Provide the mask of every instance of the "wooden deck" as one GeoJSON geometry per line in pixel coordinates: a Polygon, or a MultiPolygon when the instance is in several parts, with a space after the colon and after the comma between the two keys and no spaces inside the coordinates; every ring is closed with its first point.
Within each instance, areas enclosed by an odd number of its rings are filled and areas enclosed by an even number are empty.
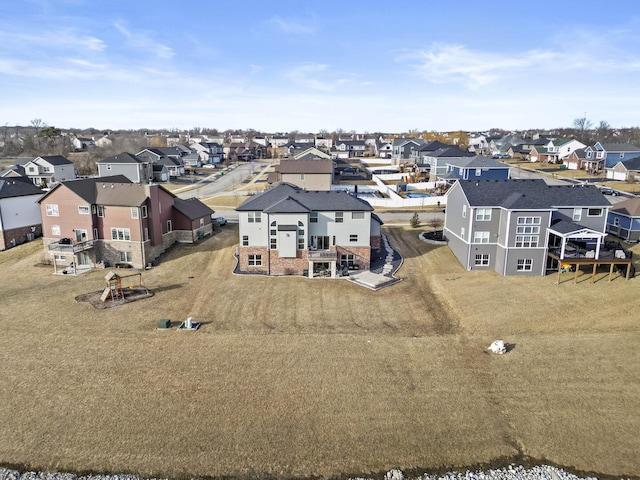
{"type": "Polygon", "coordinates": [[[549,251],[548,256],[558,262],[558,279],[557,283],[560,283],[560,275],[562,271],[562,265],[575,265],[574,285],[577,281],[579,267],[583,265],[592,265],[592,283],[595,282],[596,272],[598,265],[609,265],[609,275],[608,282],[612,281],[613,273],[615,265],[625,265],[626,274],[625,276],[627,281],[630,277],[630,273],[632,268],[632,259],[631,252],[625,252],[625,258],[615,258],[615,251],[601,251],[600,258],[590,258],[584,255],[565,255],[563,259],[554,251],[549,251]]]}

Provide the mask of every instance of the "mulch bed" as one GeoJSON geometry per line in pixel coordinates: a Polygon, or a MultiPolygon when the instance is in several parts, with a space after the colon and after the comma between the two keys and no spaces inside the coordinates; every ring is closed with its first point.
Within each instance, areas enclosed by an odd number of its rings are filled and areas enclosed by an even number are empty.
{"type": "Polygon", "coordinates": [[[75,297],[75,300],[79,302],[87,302],[97,309],[105,309],[119,306],[154,296],[155,293],[145,288],[123,288],[124,298],[119,298],[112,301],[109,296],[103,303],[100,299],[103,292],[99,291],[82,294],[75,297]]]}

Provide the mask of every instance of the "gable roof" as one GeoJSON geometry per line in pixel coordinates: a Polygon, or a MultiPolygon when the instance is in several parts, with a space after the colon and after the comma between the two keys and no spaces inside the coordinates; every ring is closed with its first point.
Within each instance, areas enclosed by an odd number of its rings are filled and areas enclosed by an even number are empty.
{"type": "Polygon", "coordinates": [[[108,186],[112,184],[133,184],[124,174],[104,177],[88,178],[77,179],[61,182],[48,192],[39,200],[40,202],[61,188],[67,188],[84,200],[91,204],[97,204],[97,195],[98,185],[103,185],[108,186]]]}
{"type": "Polygon", "coordinates": [[[485,156],[478,155],[473,157],[456,157],[446,161],[445,163],[449,165],[465,168],[485,168],[494,169],[501,168],[499,169],[509,168],[508,165],[485,156]]]}
{"type": "Polygon", "coordinates": [[[640,155],[639,157],[635,157],[628,160],[622,161],[624,162],[618,162],[620,163],[624,166],[626,170],[631,171],[640,171],[640,155]]]}
{"type": "Polygon", "coordinates": [[[434,157],[471,157],[476,156],[475,153],[469,152],[465,150],[460,149],[459,147],[454,145],[455,146],[447,146],[443,148],[439,148],[425,156],[434,157]]]}
{"type": "Polygon", "coordinates": [[[610,210],[611,213],[614,213],[632,217],[640,217],[640,197],[634,197],[615,204],[610,210]]]}
{"type": "Polygon", "coordinates": [[[0,199],[34,195],[42,195],[43,191],[27,179],[23,180],[20,178],[12,178],[10,179],[0,179],[0,199]]]}
{"type": "Polygon", "coordinates": [[[126,152],[113,156],[106,158],[95,163],[102,164],[141,164],[146,162],[131,154],[126,152]]]}
{"type": "Polygon", "coordinates": [[[551,209],[561,207],[610,207],[610,203],[594,185],[571,185],[551,186],[541,179],[513,179],[509,180],[459,180],[458,183],[462,189],[471,207],[502,207],[507,209],[522,210],[551,209]]]}
{"type": "Polygon", "coordinates": [[[597,145],[600,145],[604,151],[609,152],[640,152],[640,147],[635,146],[627,143],[605,143],[597,142],[596,147],[597,150],[597,145]]]}
{"type": "MultiPolygon", "coordinates": [[[[284,200],[293,200],[310,211],[372,211],[373,209],[369,203],[345,192],[335,191],[310,191],[299,188],[287,183],[284,183],[259,195],[252,197],[235,209],[238,211],[266,211],[284,200]]],[[[293,204],[287,201],[282,207],[292,208],[293,204]]]]}
{"type": "Polygon", "coordinates": [[[183,199],[175,197],[173,207],[185,216],[191,220],[195,220],[201,218],[210,216],[216,212],[198,199],[197,198],[183,199]]]}
{"type": "Polygon", "coordinates": [[[299,173],[322,174],[333,173],[333,161],[329,159],[308,159],[304,159],[286,160],[282,160],[278,166],[277,164],[274,171],[284,174],[295,174],[299,173]]]}
{"type": "Polygon", "coordinates": [[[65,157],[60,155],[56,155],[54,156],[40,156],[33,160],[35,161],[41,159],[52,165],[66,165],[74,163],[72,162],[65,157]]]}
{"type": "Polygon", "coordinates": [[[309,208],[306,207],[296,200],[290,196],[279,201],[273,205],[262,211],[269,213],[305,213],[309,212],[309,208]]]}

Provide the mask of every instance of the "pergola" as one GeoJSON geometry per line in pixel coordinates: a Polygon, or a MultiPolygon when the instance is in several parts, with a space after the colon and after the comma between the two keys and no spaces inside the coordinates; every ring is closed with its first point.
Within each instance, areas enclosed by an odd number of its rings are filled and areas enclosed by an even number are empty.
{"type": "Polygon", "coordinates": [[[577,281],[579,265],[592,265],[592,283],[594,282],[597,266],[602,264],[610,266],[609,281],[611,281],[614,267],[617,263],[627,265],[626,272],[626,280],[630,275],[631,260],[621,248],[611,251],[604,248],[604,240],[607,234],[602,232],[581,226],[569,221],[561,221],[549,228],[549,256],[558,261],[558,284],[563,264],[575,265],[574,285],[577,281]],[[580,248],[577,244],[595,243],[595,247],[589,250],[580,248]]]}

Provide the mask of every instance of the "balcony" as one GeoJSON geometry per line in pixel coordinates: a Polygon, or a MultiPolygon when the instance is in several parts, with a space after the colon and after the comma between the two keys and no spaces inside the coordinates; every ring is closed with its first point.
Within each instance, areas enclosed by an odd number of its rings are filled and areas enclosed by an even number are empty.
{"type": "Polygon", "coordinates": [[[337,252],[334,250],[308,250],[308,259],[313,260],[311,259],[322,260],[337,260],[337,252]]]}
{"type": "Polygon", "coordinates": [[[73,243],[70,239],[61,239],[60,241],[53,243],[48,244],[48,249],[50,252],[69,253],[75,253],[92,249],[94,245],[94,240],[73,243]]]}

